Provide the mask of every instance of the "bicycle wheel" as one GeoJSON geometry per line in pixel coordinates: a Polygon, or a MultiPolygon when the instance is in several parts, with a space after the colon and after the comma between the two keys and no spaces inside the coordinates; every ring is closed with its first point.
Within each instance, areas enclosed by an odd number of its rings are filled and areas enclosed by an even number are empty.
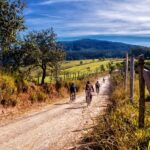
{"type": "Polygon", "coordinates": [[[98,96],[99,93],[99,89],[97,87],[96,92],[98,96]]]}
{"type": "Polygon", "coordinates": [[[86,98],[86,102],[88,107],[91,103],[91,98],[92,100],[91,95],[90,93],[87,93],[86,98]]]}
{"type": "Polygon", "coordinates": [[[73,100],[73,93],[71,93],[70,96],[70,102],[74,101],[73,100]]]}

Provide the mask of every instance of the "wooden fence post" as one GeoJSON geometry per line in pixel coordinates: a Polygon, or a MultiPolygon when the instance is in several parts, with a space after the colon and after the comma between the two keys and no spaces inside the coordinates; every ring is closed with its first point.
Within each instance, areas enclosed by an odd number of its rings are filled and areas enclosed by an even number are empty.
{"type": "Polygon", "coordinates": [[[134,58],[135,57],[131,56],[130,61],[130,95],[131,103],[133,101],[134,93],[134,58]]]}
{"type": "Polygon", "coordinates": [[[126,58],[125,71],[125,90],[127,93],[128,81],[128,53],[126,53],[126,58]]]}
{"type": "Polygon", "coordinates": [[[140,93],[139,104],[139,128],[143,128],[144,126],[144,122],[145,108],[145,83],[143,75],[144,63],[144,55],[140,55],[139,58],[139,89],[140,93]]]}

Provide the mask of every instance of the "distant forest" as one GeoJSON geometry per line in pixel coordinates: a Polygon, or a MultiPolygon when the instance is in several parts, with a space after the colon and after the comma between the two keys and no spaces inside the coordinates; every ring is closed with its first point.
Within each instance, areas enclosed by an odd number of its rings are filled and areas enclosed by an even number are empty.
{"type": "Polygon", "coordinates": [[[69,60],[89,59],[102,58],[122,58],[124,57],[126,52],[128,52],[133,55],[137,56],[141,54],[145,54],[146,59],[150,59],[150,48],[145,47],[141,46],[128,44],[117,42],[105,41],[90,39],[81,39],[83,40],[69,41],[65,41],[59,42],[62,46],[63,44],[64,49],[66,52],[67,53],[66,58],[69,60]]]}
{"type": "Polygon", "coordinates": [[[93,51],[92,49],[91,51],[89,50],[82,51],[84,50],[80,51],[67,51],[67,57],[66,55],[67,60],[73,60],[88,59],[103,58],[123,58],[125,55],[126,51],[122,51],[108,50],[99,50],[99,51],[97,50],[93,51]]]}
{"type": "Polygon", "coordinates": [[[66,59],[69,60],[73,60],[88,59],[94,59],[98,58],[96,59],[103,58],[123,58],[125,57],[125,53],[128,52],[130,56],[131,55],[132,55],[136,57],[140,55],[140,54],[144,54],[145,58],[145,59],[149,59],[150,61],[150,48],[143,48],[145,49],[139,48],[134,48],[132,49],[127,51],[121,50],[120,51],[116,50],[97,50],[93,51],[93,50],[71,51],[67,51],[66,59]]]}

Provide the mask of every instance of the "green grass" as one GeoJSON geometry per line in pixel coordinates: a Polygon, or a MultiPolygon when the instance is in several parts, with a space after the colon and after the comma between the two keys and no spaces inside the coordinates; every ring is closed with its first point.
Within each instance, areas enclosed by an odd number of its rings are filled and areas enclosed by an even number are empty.
{"type": "Polygon", "coordinates": [[[89,59],[85,60],[77,60],[69,61],[65,61],[62,66],[63,69],[67,68],[65,69],[70,68],[75,66],[82,65],[80,64],[82,61],[83,66],[84,64],[93,63],[95,61],[99,61],[97,59],[91,60],[93,59],[89,59]]]}
{"type": "MultiPolygon", "coordinates": [[[[136,76],[135,81],[135,92],[134,99],[133,103],[131,103],[128,97],[129,97],[129,92],[125,93],[124,86],[123,81],[124,83],[124,80],[121,75],[113,74],[113,76],[111,76],[111,82],[113,87],[111,96],[111,100],[113,104],[110,108],[108,113],[105,117],[99,116],[96,120],[96,124],[93,125],[93,131],[86,131],[84,136],[83,143],[85,146],[86,144],[87,149],[108,149],[112,150],[116,149],[120,150],[124,149],[141,150],[149,150],[150,144],[150,118],[149,103],[146,103],[145,116],[145,128],[141,129],[138,128],[138,122],[139,110],[138,106],[139,96],[139,83],[138,76],[136,76]]],[[[148,96],[149,94],[147,90],[146,91],[146,95],[148,96]]]]}
{"type": "MultiPolygon", "coordinates": [[[[66,73],[70,74],[70,78],[69,76],[68,80],[72,80],[70,79],[73,78],[74,75],[73,75],[75,72],[77,77],[79,72],[80,76],[87,75],[97,71],[100,72],[100,66],[103,65],[106,71],[107,69],[107,64],[112,61],[114,62],[114,64],[118,62],[121,62],[121,60],[110,59],[102,60],[94,59],[90,59],[88,60],[80,60],[70,61],[65,61],[62,65],[61,73],[60,78],[64,79],[64,73],[66,73]],[[82,61],[82,65],[81,62],[81,61],[82,61]]],[[[52,82],[54,81],[53,77],[52,80],[50,74],[52,73],[49,71],[47,71],[47,78],[46,76],[45,81],[47,83],[52,82]]],[[[40,73],[40,68],[37,69],[32,72],[32,77],[37,81],[38,79],[37,78],[39,71],[40,73]]],[[[41,81],[41,77],[40,76],[39,81],[41,81]]]]}
{"type": "Polygon", "coordinates": [[[79,66],[75,66],[68,69],[63,70],[66,72],[75,72],[90,73],[91,71],[95,71],[95,70],[100,68],[100,65],[104,65],[106,69],[106,65],[111,61],[107,60],[105,61],[96,61],[88,64],[84,64],[79,66]]]}

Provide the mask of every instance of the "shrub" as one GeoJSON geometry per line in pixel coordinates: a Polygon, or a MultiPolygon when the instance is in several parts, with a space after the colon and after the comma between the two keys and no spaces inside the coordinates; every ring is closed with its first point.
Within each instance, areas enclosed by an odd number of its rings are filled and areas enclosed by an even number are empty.
{"type": "Polygon", "coordinates": [[[37,97],[36,92],[35,94],[34,92],[30,94],[30,98],[28,99],[32,102],[30,103],[33,103],[37,102],[37,97]]]}
{"type": "Polygon", "coordinates": [[[15,80],[15,82],[17,89],[18,92],[27,92],[28,90],[28,82],[20,79],[19,78],[15,80]]]}
{"type": "Polygon", "coordinates": [[[59,93],[59,89],[60,90],[62,86],[62,82],[61,81],[57,81],[55,85],[57,93],[58,91],[59,93]]]}
{"type": "Polygon", "coordinates": [[[14,83],[14,78],[12,76],[4,74],[3,73],[0,77],[0,89],[9,93],[9,94],[13,94],[16,90],[15,81],[14,83]]]}
{"type": "Polygon", "coordinates": [[[10,106],[15,107],[17,104],[17,100],[13,99],[9,98],[11,99],[2,99],[0,103],[1,103],[1,105],[9,107],[10,106]]]}
{"type": "Polygon", "coordinates": [[[37,101],[40,102],[45,102],[47,98],[46,94],[42,92],[38,92],[37,95],[37,101]]]}
{"type": "Polygon", "coordinates": [[[46,83],[42,86],[43,88],[45,93],[49,94],[50,92],[50,88],[48,84],[46,83]]]}

